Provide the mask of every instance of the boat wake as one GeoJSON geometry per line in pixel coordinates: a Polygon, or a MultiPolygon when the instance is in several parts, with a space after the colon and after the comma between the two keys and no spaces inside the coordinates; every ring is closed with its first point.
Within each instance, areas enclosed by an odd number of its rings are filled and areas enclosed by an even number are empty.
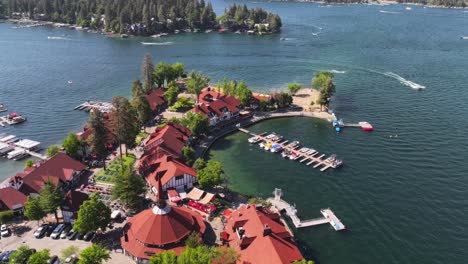
{"type": "Polygon", "coordinates": [[[55,40],[71,40],[69,39],[64,37],[60,37],[48,36],[48,39],[55,40]]]}
{"type": "Polygon", "coordinates": [[[171,45],[175,43],[171,42],[141,42],[142,45],[153,45],[157,46],[166,45],[171,45]]]}
{"type": "Polygon", "coordinates": [[[397,80],[400,81],[401,84],[405,85],[417,90],[425,89],[426,87],[422,85],[415,83],[411,81],[407,80],[400,76],[392,72],[384,72],[386,73],[382,73],[386,76],[397,80]]]}
{"type": "Polygon", "coordinates": [[[347,72],[345,71],[341,71],[333,69],[331,70],[330,70],[327,72],[338,74],[344,74],[347,72]]]}
{"type": "Polygon", "coordinates": [[[391,14],[399,14],[402,12],[390,11],[381,10],[378,12],[382,13],[391,14]]]}
{"type": "Polygon", "coordinates": [[[468,40],[468,36],[461,36],[460,39],[464,40],[468,40]]]}
{"type": "Polygon", "coordinates": [[[316,32],[310,33],[314,36],[317,36],[322,33],[323,33],[323,28],[322,27],[314,26],[312,26],[318,29],[318,31],[316,32]]]}

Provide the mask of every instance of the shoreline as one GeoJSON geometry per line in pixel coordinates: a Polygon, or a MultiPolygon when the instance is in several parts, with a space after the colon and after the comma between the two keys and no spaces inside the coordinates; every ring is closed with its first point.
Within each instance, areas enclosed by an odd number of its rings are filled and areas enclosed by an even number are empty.
{"type": "Polygon", "coordinates": [[[464,10],[468,9],[468,7],[456,6],[433,5],[418,3],[410,2],[400,3],[396,1],[390,1],[386,0],[382,1],[372,1],[367,3],[361,2],[363,3],[355,2],[348,3],[340,2],[327,2],[323,1],[305,0],[287,0],[283,1],[279,0],[274,2],[287,2],[310,3],[314,3],[322,5],[359,5],[378,6],[401,5],[424,6],[422,7],[434,8],[449,9],[464,10]]]}

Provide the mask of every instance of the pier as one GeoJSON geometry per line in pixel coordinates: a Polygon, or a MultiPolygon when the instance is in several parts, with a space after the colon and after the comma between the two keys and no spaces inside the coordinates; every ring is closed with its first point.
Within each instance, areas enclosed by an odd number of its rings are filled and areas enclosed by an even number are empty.
{"type": "Polygon", "coordinates": [[[283,211],[289,216],[293,223],[296,228],[300,228],[320,225],[329,223],[336,231],[346,230],[345,226],[338,218],[330,208],[322,209],[320,211],[323,217],[313,219],[305,220],[301,220],[297,215],[297,209],[292,205],[281,199],[282,193],[281,189],[276,188],[274,192],[274,198],[269,198],[268,201],[279,211],[283,211]]]}
{"type": "Polygon", "coordinates": [[[4,156],[9,159],[14,160],[19,160],[27,156],[32,156],[38,158],[42,160],[46,160],[47,156],[36,151],[39,149],[40,142],[27,139],[19,139],[14,135],[0,134],[0,156],[4,156]]]}
{"type": "Polygon", "coordinates": [[[250,142],[253,144],[264,142],[272,145],[277,144],[281,147],[281,151],[285,151],[294,152],[296,156],[291,160],[297,160],[301,163],[305,163],[307,167],[313,164],[315,164],[311,167],[316,168],[322,167],[320,169],[321,172],[328,170],[330,168],[336,168],[342,165],[342,161],[336,160],[336,156],[332,154],[329,158],[325,158],[326,154],[321,154],[317,151],[313,150],[313,153],[307,152],[302,152],[299,150],[299,146],[289,146],[288,144],[290,141],[282,139],[276,140],[269,139],[266,132],[259,134],[252,133],[248,130],[244,128],[237,128],[242,132],[250,135],[258,139],[254,142],[250,142]]]}

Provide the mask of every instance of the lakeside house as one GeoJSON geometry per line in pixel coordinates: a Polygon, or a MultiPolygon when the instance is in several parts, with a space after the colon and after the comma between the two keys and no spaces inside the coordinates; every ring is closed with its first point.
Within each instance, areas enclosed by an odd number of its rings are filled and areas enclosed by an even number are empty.
{"type": "Polygon", "coordinates": [[[152,192],[155,194],[157,193],[157,187],[159,183],[159,179],[161,180],[162,190],[165,191],[169,189],[186,190],[192,188],[197,181],[197,174],[195,170],[191,167],[169,155],[165,155],[158,159],[151,165],[141,169],[140,171],[144,175],[146,180],[151,187],[152,192]]]}
{"type": "Polygon", "coordinates": [[[191,132],[185,127],[179,124],[175,123],[169,123],[162,127],[157,127],[155,131],[148,138],[144,144],[144,151],[139,161],[138,167],[143,168],[150,165],[154,163],[154,161],[165,155],[170,155],[176,158],[182,158],[182,153],[183,147],[189,144],[190,140],[191,132]]]}
{"type": "Polygon", "coordinates": [[[163,108],[166,102],[164,95],[165,90],[163,89],[165,88],[156,88],[149,91],[146,95],[146,99],[147,99],[150,106],[150,108],[153,114],[156,114],[160,112],[163,108]]]}
{"type": "Polygon", "coordinates": [[[206,228],[206,226],[201,215],[185,207],[178,207],[167,204],[163,198],[163,193],[162,185],[159,184],[157,190],[157,200],[156,205],[152,208],[144,210],[131,218],[124,227],[123,234],[121,238],[121,245],[126,255],[130,257],[137,263],[147,263],[150,257],[167,250],[173,250],[178,256],[185,248],[185,241],[192,232],[199,233],[203,238],[206,228]]]}
{"type": "Polygon", "coordinates": [[[23,214],[24,210],[24,207],[27,200],[27,196],[26,195],[11,187],[8,187],[0,189],[0,212],[5,211],[12,211],[15,215],[19,215],[23,214]]]}
{"type": "Polygon", "coordinates": [[[192,111],[202,114],[208,118],[210,127],[215,127],[220,128],[231,124],[235,122],[239,119],[241,102],[233,96],[227,95],[216,91],[212,88],[208,87],[199,95],[198,102],[193,108],[192,111]]]}
{"type": "Polygon", "coordinates": [[[62,152],[60,152],[43,162],[36,163],[35,167],[25,169],[23,173],[19,173],[17,174],[9,180],[9,186],[17,190],[26,195],[30,195],[34,196],[40,193],[46,181],[47,182],[52,182],[60,190],[65,193],[66,192],[77,186],[80,181],[82,176],[87,172],[86,166],[80,162],[75,160],[62,152]]]}
{"type": "Polygon", "coordinates": [[[89,195],[85,193],[77,190],[70,190],[65,194],[63,203],[60,207],[62,214],[63,220],[65,223],[69,223],[74,224],[74,223],[78,216],[78,212],[80,207],[85,201],[89,199],[89,195]]]}
{"type": "Polygon", "coordinates": [[[229,246],[241,255],[239,263],[273,264],[290,263],[304,259],[302,255],[294,241],[293,237],[281,221],[279,214],[271,212],[268,208],[252,205],[241,205],[238,209],[231,212],[226,221],[225,229],[221,234],[221,238],[224,244],[229,246]]]}

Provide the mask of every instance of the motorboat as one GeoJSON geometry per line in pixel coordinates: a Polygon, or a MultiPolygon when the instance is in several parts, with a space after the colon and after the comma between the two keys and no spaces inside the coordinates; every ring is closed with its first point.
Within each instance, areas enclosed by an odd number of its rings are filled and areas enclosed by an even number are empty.
{"type": "Polygon", "coordinates": [[[250,143],[253,144],[258,143],[261,139],[258,137],[255,136],[248,139],[249,144],[250,143]]]}
{"type": "Polygon", "coordinates": [[[10,125],[13,125],[21,123],[27,120],[26,119],[26,118],[16,113],[11,113],[3,118],[3,121],[10,125]]]}
{"type": "Polygon", "coordinates": [[[290,160],[297,160],[300,156],[298,152],[294,151],[292,152],[291,153],[289,157],[290,160]]]}
{"type": "Polygon", "coordinates": [[[276,153],[284,149],[282,147],[281,145],[276,143],[277,144],[273,144],[270,150],[271,152],[276,153]]]}
{"type": "Polygon", "coordinates": [[[268,151],[269,151],[272,145],[272,143],[266,143],[264,147],[265,150],[268,151]]]}
{"type": "Polygon", "coordinates": [[[0,112],[4,112],[8,110],[4,105],[0,103],[0,112]]]}
{"type": "Polygon", "coordinates": [[[286,150],[282,152],[281,155],[283,158],[286,158],[290,156],[291,154],[292,153],[288,150],[286,150]]]}
{"type": "Polygon", "coordinates": [[[299,147],[300,143],[299,141],[294,141],[287,145],[289,148],[295,148],[299,147]]]}

